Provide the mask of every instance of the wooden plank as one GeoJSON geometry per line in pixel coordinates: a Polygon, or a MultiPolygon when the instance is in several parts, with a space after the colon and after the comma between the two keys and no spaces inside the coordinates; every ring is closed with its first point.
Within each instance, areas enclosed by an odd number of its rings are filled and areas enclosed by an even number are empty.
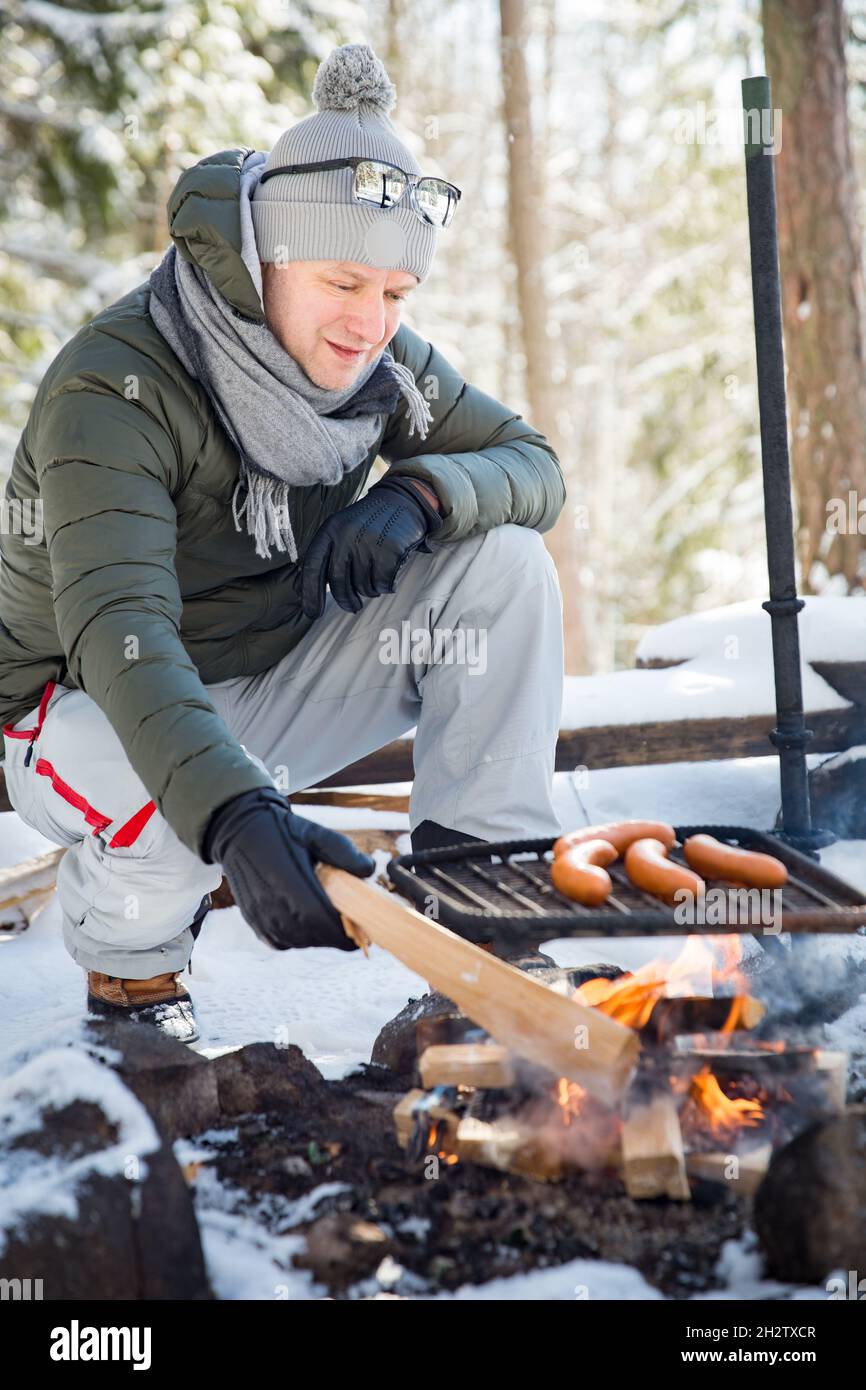
{"type": "Polygon", "coordinates": [[[372,856],[375,850],[385,850],[391,858],[397,854],[397,841],[407,833],[405,830],[363,829],[347,829],[339,831],[352,841],[358,849],[372,856]]]}
{"type": "Polygon", "coordinates": [[[410,796],[404,794],[372,793],[311,789],[289,794],[292,805],[334,806],[352,809],[365,809],[403,814],[408,814],[410,796]]]}
{"type": "MultiPolygon", "coordinates": [[[[701,762],[772,755],[775,751],[768,738],[776,716],[767,714],[741,717],[660,721],[560,731],[554,768],[560,772],[582,767],[592,769],[663,764],[669,762],[701,762]]],[[[352,801],[325,801],[316,794],[323,789],[413,781],[413,739],[400,739],[388,744],[322,780],[318,788],[291,794],[299,803],[344,805],[407,812],[409,800],[401,794],[380,803],[374,793],[348,793],[352,801]]],[[[840,752],[866,741],[866,707],[858,706],[807,713],[807,725],[815,733],[807,751],[817,753],[840,752]]],[[[5,777],[0,763],[0,812],[13,810],[5,789],[5,777]]]]}
{"type": "Polygon", "coordinates": [[[393,1115],[397,1140],[401,1147],[407,1147],[415,1127],[415,1119],[414,1110],[416,1103],[424,1096],[424,1091],[418,1087],[406,1092],[394,1108],[393,1115]]]}
{"type": "Polygon", "coordinates": [[[65,847],[61,847],[0,870],[0,925],[19,924],[22,916],[28,921],[49,899],[55,888],[58,863],[66,852],[65,847]]]}
{"type": "Polygon", "coordinates": [[[772,1144],[768,1142],[741,1155],[734,1155],[719,1151],[690,1153],[686,1158],[686,1171],[691,1178],[700,1178],[719,1184],[728,1183],[737,1195],[748,1196],[754,1194],[767,1171],[772,1153],[772,1144]]]}
{"type": "Polygon", "coordinates": [[[322,864],[316,871],[328,895],[341,915],[350,935],[363,942],[364,937],[387,950],[458,1005],[465,1014],[511,1051],[577,1083],[606,1104],[617,1104],[632,1075],[641,1048],[636,1032],[560,994],[421,914],[396,895],[385,894],[364,880],[322,864]]]}
{"type": "Polygon", "coordinates": [[[439,1044],[428,1046],[421,1055],[418,1063],[422,1084],[427,1090],[439,1086],[463,1086],[486,1089],[512,1086],[515,1080],[515,1068],[508,1049],[498,1044],[488,1043],[459,1043],[455,1044],[439,1044]]]}
{"type": "MultiPolygon", "coordinates": [[[[662,721],[562,731],[558,739],[555,766],[557,771],[570,771],[577,767],[600,768],[653,765],[671,762],[700,762],[775,755],[768,733],[775,727],[775,715],[765,714],[745,717],[662,721]]],[[[322,788],[413,780],[414,772],[412,758],[413,740],[401,739],[389,744],[321,781],[322,788]]],[[[807,712],[807,726],[815,733],[807,748],[810,753],[841,751],[866,741],[866,711],[859,707],[807,712]]]]}
{"type": "Polygon", "coordinates": [[[658,1092],[645,1101],[633,1102],[623,1122],[622,1135],[622,1176],[628,1195],[637,1199],[665,1196],[678,1200],[690,1200],[690,1194],[676,1100],[670,1092],[658,1092]]]}

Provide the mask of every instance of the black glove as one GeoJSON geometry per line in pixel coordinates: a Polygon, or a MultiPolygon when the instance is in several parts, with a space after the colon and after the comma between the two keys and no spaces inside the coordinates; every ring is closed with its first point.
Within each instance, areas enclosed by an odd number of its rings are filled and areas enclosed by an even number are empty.
{"type": "Polygon", "coordinates": [[[443,526],[443,518],[406,477],[394,477],[373,486],[365,496],[331,516],[316,533],[304,556],[301,586],[304,616],[313,620],[321,616],[325,602],[325,585],[329,583],[334,599],[345,610],[358,614],[365,599],[393,592],[398,571],[416,549],[431,553],[425,537],[443,526]]]}
{"type": "Polygon", "coordinates": [[[203,857],[206,863],[218,862],[222,866],[242,915],[259,937],[276,949],[315,946],[330,946],[346,950],[356,949],[314,871],[314,862],[321,861],[364,878],[375,870],[375,860],[358,850],[345,835],[294,814],[286,798],[275,788],[255,788],[234,798],[212,814],[203,840],[203,857]]]}

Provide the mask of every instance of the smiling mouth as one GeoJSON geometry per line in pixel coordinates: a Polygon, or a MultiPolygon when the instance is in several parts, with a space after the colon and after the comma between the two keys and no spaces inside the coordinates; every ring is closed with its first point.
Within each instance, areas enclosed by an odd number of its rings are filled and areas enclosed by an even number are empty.
{"type": "Polygon", "coordinates": [[[365,350],[356,350],[343,347],[333,343],[329,340],[325,340],[328,344],[342,360],[349,361],[359,359],[363,354],[365,350]]]}

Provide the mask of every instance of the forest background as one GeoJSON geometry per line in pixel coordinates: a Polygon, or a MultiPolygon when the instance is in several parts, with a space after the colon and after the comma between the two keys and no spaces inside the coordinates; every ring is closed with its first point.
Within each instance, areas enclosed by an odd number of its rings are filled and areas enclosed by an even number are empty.
{"type": "Polygon", "coordinates": [[[569,502],[547,542],[556,560],[565,602],[568,671],[577,674],[633,665],[635,645],[648,626],[678,615],[767,594],[740,92],[741,77],[767,71],[773,82],[783,297],[800,584],[805,593],[863,593],[866,582],[866,360],[862,255],[866,177],[866,4],[856,0],[581,0],[158,0],[134,4],[0,0],[0,483],[5,477],[39,380],[53,357],[81,324],[146,278],[168,245],[164,202],[183,167],[237,144],[268,151],[282,130],[311,112],[310,93],[317,66],[335,44],[367,41],[384,60],[399,95],[392,117],[425,171],[447,177],[464,191],[456,218],[440,239],[431,274],[404,318],[475,383],[542,428],[556,448],[568,480],[569,502]]]}

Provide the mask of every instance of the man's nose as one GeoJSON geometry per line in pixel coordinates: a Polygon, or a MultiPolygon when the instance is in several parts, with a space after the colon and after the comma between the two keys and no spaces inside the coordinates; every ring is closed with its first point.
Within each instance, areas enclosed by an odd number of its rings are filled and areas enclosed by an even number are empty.
{"type": "Polygon", "coordinates": [[[385,307],[380,294],[357,302],[352,307],[352,312],[346,315],[346,329],[355,338],[373,346],[381,340],[385,332],[385,307]]]}

